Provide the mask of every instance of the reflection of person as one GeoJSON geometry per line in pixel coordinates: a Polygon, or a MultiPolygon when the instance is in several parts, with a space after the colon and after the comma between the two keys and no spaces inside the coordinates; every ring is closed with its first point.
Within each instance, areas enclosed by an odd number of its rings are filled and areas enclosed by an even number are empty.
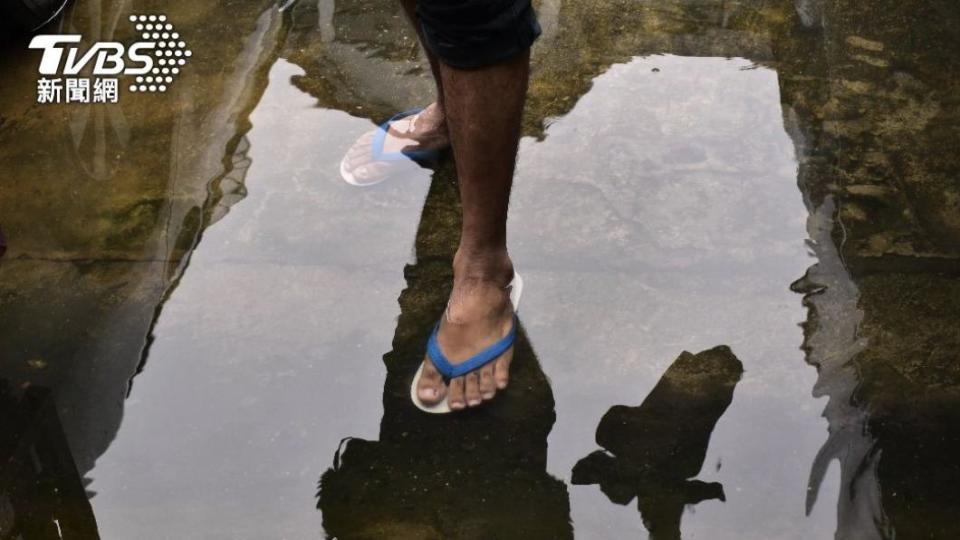
{"type": "Polygon", "coordinates": [[[436,330],[438,346],[425,361],[415,394],[425,409],[447,401],[452,410],[478,405],[506,387],[512,351],[514,316],[507,289],[513,278],[513,267],[506,248],[506,219],[529,71],[529,47],[541,32],[529,0],[403,0],[404,8],[413,22],[429,58],[437,88],[437,100],[422,111],[388,121],[380,129],[362,137],[347,154],[340,168],[345,178],[353,184],[370,184],[387,175],[405,155],[418,160],[430,158],[447,146],[451,146],[456,160],[463,214],[460,244],[453,261],[454,285],[446,313],[436,330]],[[469,362],[479,367],[461,376],[458,369],[444,370],[444,365],[456,366],[482,357],[481,353],[498,342],[502,351],[483,362],[469,362]]]}
{"type": "Polygon", "coordinates": [[[702,468],[713,429],[731,402],[735,388],[742,374],[742,364],[725,345],[695,354],[682,352],[639,407],[613,406],[602,418],[596,433],[596,441],[606,450],[599,450],[580,460],[573,469],[572,482],[576,484],[597,484],[613,503],[626,505],[635,498],[644,523],[653,539],[680,539],[680,519],[685,506],[712,499],[724,500],[723,485],[692,480],[702,468]]]}
{"type": "Polygon", "coordinates": [[[449,252],[455,240],[455,230],[439,228],[456,196],[454,186],[436,182],[429,193],[416,244],[417,262],[404,270],[408,285],[399,298],[401,312],[394,335],[392,351],[383,357],[387,370],[383,396],[383,411],[378,440],[347,439],[336,453],[333,466],[321,476],[317,506],[322,511],[325,534],[338,539],[480,539],[515,538],[557,540],[572,538],[567,491],[563,482],[547,474],[547,439],[555,420],[554,401],[550,386],[539,366],[534,352],[521,332],[512,365],[512,383],[523,388],[525,392],[513,392],[489,404],[484,411],[469,410],[452,418],[421,414],[409,400],[409,372],[422,361],[424,340],[449,288],[447,284],[449,252]]]}
{"type": "Polygon", "coordinates": [[[72,456],[49,389],[33,386],[13,393],[7,380],[0,378],[0,538],[7,539],[73,538],[98,539],[97,525],[81,479],[72,456]]]}

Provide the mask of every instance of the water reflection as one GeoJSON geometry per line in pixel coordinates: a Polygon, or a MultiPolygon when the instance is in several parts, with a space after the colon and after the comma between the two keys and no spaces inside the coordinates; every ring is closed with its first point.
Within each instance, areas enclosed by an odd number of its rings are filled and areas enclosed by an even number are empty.
{"type": "Polygon", "coordinates": [[[550,386],[533,350],[521,330],[516,346],[509,390],[481,408],[456,415],[426,415],[415,408],[409,397],[410,378],[425,355],[423,346],[436,319],[442,314],[452,281],[451,264],[459,230],[456,185],[444,182],[434,182],[428,195],[417,234],[416,261],[403,270],[408,284],[399,299],[401,310],[394,336],[393,349],[382,358],[387,368],[379,441],[347,438],[335,454],[333,468],[324,473],[319,483],[318,508],[322,511],[324,528],[329,537],[346,539],[369,538],[527,538],[550,539],[572,538],[566,484],[547,473],[547,437],[555,421],[554,402],[550,386]]]}
{"type": "MultiPolygon", "coordinates": [[[[7,173],[0,195],[0,216],[9,239],[9,252],[2,265],[0,328],[1,375],[10,380],[12,395],[4,406],[18,415],[14,402],[30,402],[30,392],[49,392],[45,401],[62,439],[44,438],[59,458],[69,446],[74,477],[62,485],[82,484],[94,496],[89,472],[117,435],[134,376],[145,367],[155,325],[165,301],[175,289],[204,230],[242,197],[245,117],[262,93],[263,69],[273,61],[282,18],[264,3],[204,12],[203,18],[180,16],[196,10],[188,3],[164,3],[162,11],[176,17],[184,32],[195,36],[203,53],[194,58],[193,67],[161,101],[126,94],[121,103],[99,106],[76,104],[36,109],[22,106],[35,100],[36,60],[31,53],[5,58],[4,71],[10,82],[1,91],[0,165],[7,173]],[[211,29],[204,17],[221,19],[228,14],[232,25],[211,29]],[[195,31],[199,24],[207,27],[204,33],[195,31]]],[[[85,42],[132,39],[133,30],[126,19],[135,9],[126,1],[91,0],[74,3],[51,31],[82,33],[85,42]]],[[[27,444],[21,432],[3,430],[2,444],[27,444]]],[[[78,531],[78,539],[96,536],[92,513],[78,531]]],[[[33,511],[15,503],[11,506],[17,520],[32,519],[33,511]]],[[[19,493],[16,482],[2,486],[3,493],[19,493]]],[[[6,239],[0,239],[0,255],[7,250],[6,239]]],[[[64,535],[75,525],[63,522],[64,535]]],[[[47,532],[26,538],[47,538],[47,532]]]]}
{"type": "Polygon", "coordinates": [[[828,395],[829,400],[824,413],[829,423],[829,437],[813,461],[807,493],[806,510],[809,515],[817,500],[821,485],[832,460],[840,460],[841,490],[837,503],[838,538],[857,536],[868,538],[891,537],[890,523],[884,513],[877,473],[878,454],[875,439],[868,426],[869,414],[856,404],[855,394],[860,381],[854,359],[867,347],[867,341],[859,333],[864,314],[859,308],[860,293],[845,268],[830,237],[836,208],[830,197],[810,216],[811,246],[816,252],[819,262],[809,269],[805,277],[791,285],[794,291],[806,293],[804,304],[808,309],[808,319],[804,325],[805,337],[803,346],[807,361],[818,368],[819,377],[814,390],[814,396],[828,395]]]}
{"type": "Polygon", "coordinates": [[[960,291],[956,279],[925,273],[851,273],[842,263],[833,236],[841,226],[834,198],[826,197],[811,216],[811,234],[818,261],[792,288],[802,294],[809,314],[804,327],[804,349],[808,362],[817,367],[818,378],[813,395],[830,397],[824,414],[829,424],[829,436],[812,464],[807,503],[808,512],[817,502],[822,480],[833,460],[840,463],[841,491],[837,503],[837,538],[951,538],[957,533],[953,519],[960,494],[960,444],[957,388],[960,382],[955,366],[956,343],[960,343],[956,308],[960,291]]]}
{"type": "Polygon", "coordinates": [[[883,3],[883,17],[873,16],[857,3],[803,2],[799,7],[805,24],[816,37],[806,40],[807,57],[785,55],[780,67],[786,124],[798,150],[798,183],[810,214],[808,229],[816,262],[794,286],[808,310],[803,346],[807,362],[817,367],[818,377],[813,395],[830,398],[824,411],[830,434],[812,465],[807,504],[808,512],[818,501],[819,486],[833,460],[840,464],[841,489],[837,502],[837,538],[951,538],[957,535],[956,515],[960,498],[960,408],[960,373],[956,368],[960,333],[958,281],[960,274],[960,230],[958,141],[954,134],[960,118],[953,91],[960,69],[954,52],[960,43],[953,29],[960,13],[941,4],[883,3]]]}
{"type": "Polygon", "coordinates": [[[7,381],[0,379],[0,477],[0,534],[6,539],[98,538],[97,525],[61,426],[51,393],[47,388],[31,387],[18,395],[12,391],[7,381]]]}
{"type": "Polygon", "coordinates": [[[701,472],[714,427],[732,401],[734,391],[743,371],[742,365],[728,347],[722,346],[696,354],[684,352],[676,359],[639,407],[614,406],[603,416],[597,428],[596,441],[603,448],[580,460],[573,469],[572,480],[573,484],[597,484],[612,502],[626,506],[636,497],[639,512],[652,539],[680,539],[680,521],[685,508],[710,499],[726,500],[721,483],[690,480],[701,472]]]}

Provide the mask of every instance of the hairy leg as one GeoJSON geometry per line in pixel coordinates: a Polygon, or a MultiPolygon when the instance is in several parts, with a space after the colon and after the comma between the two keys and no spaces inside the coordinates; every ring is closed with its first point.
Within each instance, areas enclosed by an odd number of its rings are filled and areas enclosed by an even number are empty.
{"type": "MultiPolygon", "coordinates": [[[[441,323],[438,341],[452,363],[463,361],[504,336],[511,326],[513,314],[505,287],[514,273],[506,247],[506,221],[529,73],[529,52],[525,51],[506,61],[478,69],[458,69],[442,63],[439,68],[448,129],[456,162],[463,212],[463,223],[459,248],[454,260],[454,285],[446,315],[441,323]]],[[[420,398],[428,403],[438,401],[449,391],[449,405],[454,409],[477,405],[506,386],[512,350],[478,372],[453,380],[446,389],[439,375],[428,361],[418,390],[420,398]]]]}

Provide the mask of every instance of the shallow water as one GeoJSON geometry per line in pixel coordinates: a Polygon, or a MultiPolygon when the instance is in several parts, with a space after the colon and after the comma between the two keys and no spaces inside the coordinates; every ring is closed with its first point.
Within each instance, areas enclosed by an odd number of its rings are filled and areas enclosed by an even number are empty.
{"type": "Polygon", "coordinates": [[[0,54],[0,246],[0,380],[0,538],[272,538],[678,538],[737,539],[957,538],[960,494],[960,128],[960,9],[948,2],[690,1],[609,2],[544,0],[537,5],[545,33],[534,49],[532,78],[511,208],[510,251],[526,282],[512,387],[487,407],[454,417],[427,417],[408,403],[409,381],[446,298],[459,216],[453,165],[360,190],[340,180],[337,164],[351,142],[391,114],[430,101],[432,81],[397,5],[387,2],[300,1],[281,13],[273,2],[219,3],[78,0],[52,30],[121,41],[132,39],[130,13],[166,13],[195,54],[165,95],[122,94],[117,105],[37,105],[37,54],[10,38],[0,54]]]}

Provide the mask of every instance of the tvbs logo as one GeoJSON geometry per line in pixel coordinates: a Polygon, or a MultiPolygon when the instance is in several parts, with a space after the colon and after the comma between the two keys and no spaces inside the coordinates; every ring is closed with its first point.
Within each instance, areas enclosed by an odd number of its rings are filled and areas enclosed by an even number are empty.
{"type": "Polygon", "coordinates": [[[133,77],[127,88],[131,92],[153,93],[166,91],[176,78],[192,53],[165,15],[132,15],[128,18],[142,39],[127,46],[118,42],[107,41],[97,42],[83,52],[80,47],[82,36],[78,34],[47,34],[35,36],[28,47],[43,50],[38,71],[42,77],[38,80],[37,95],[38,103],[117,103],[120,89],[120,77],[133,77]]]}

